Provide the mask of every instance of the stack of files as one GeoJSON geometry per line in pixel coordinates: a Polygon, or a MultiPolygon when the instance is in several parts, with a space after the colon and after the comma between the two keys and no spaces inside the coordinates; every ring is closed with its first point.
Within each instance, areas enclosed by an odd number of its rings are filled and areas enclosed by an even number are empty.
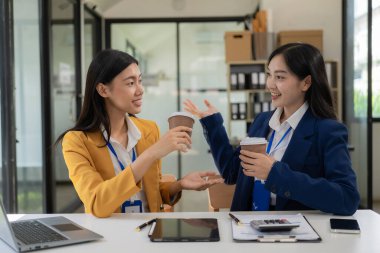
{"type": "Polygon", "coordinates": [[[247,103],[231,103],[231,119],[234,120],[245,120],[247,117],[247,112],[246,107],[247,109],[247,103]]]}
{"type": "Polygon", "coordinates": [[[321,240],[320,236],[317,233],[302,214],[288,215],[281,215],[277,214],[267,215],[242,215],[234,214],[240,220],[240,224],[238,224],[232,219],[232,235],[234,240],[239,241],[269,242],[296,242],[301,241],[320,242],[321,240]],[[289,231],[267,232],[261,232],[255,229],[250,225],[250,221],[255,219],[256,220],[269,220],[286,219],[292,223],[299,224],[299,227],[293,229],[289,231]]]}

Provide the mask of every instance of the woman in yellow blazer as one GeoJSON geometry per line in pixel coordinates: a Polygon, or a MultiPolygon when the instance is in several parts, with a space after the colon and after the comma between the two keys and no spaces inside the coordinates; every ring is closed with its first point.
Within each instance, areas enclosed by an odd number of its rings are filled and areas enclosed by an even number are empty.
{"type": "Polygon", "coordinates": [[[191,139],[188,133],[192,129],[185,127],[178,127],[171,130],[160,138],[156,123],[135,117],[141,110],[144,90],[142,85],[141,76],[137,60],[123,52],[108,49],[101,51],[90,64],[87,75],[84,102],[80,116],[75,126],[62,134],[57,141],[62,141],[62,149],[64,158],[69,171],[69,176],[77,192],[85,207],[85,211],[99,217],[107,217],[116,212],[120,212],[126,201],[138,195],[144,201],[145,211],[156,212],[161,211],[164,203],[172,205],[178,201],[183,189],[203,190],[220,181],[214,180],[206,180],[205,177],[216,174],[212,172],[196,172],[190,173],[176,182],[161,182],[161,158],[173,151],[179,151],[186,152],[191,143],[191,139]]]}

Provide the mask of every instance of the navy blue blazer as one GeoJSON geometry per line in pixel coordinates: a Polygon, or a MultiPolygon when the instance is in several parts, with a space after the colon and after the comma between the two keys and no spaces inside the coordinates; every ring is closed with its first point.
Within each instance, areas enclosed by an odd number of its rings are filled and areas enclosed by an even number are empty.
{"type": "MultiPolygon", "coordinates": [[[[360,199],[356,183],[356,176],[353,170],[347,146],[347,128],[336,120],[326,119],[320,119],[314,116],[309,108],[302,118],[295,130],[288,146],[281,161],[276,162],[269,173],[265,186],[268,190],[277,194],[275,210],[302,210],[315,209],[340,215],[351,215],[357,210],[360,199]]],[[[242,171],[239,158],[240,147],[235,149],[230,145],[221,114],[217,113],[201,119],[205,137],[210,146],[216,166],[227,184],[237,184],[231,208],[232,211],[246,211],[251,210],[254,178],[245,176],[242,171]]],[[[249,128],[248,137],[262,137],[267,138],[270,130],[269,121],[274,111],[259,114],[249,128]]]]}

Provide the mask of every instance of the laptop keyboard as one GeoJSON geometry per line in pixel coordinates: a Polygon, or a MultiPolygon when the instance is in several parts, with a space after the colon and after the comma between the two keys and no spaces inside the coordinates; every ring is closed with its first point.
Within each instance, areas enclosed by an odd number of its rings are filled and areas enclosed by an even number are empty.
{"type": "Polygon", "coordinates": [[[11,223],[15,236],[26,245],[42,243],[66,240],[68,239],[66,238],[56,232],[52,229],[39,222],[35,220],[26,220],[28,221],[23,221],[11,223]]]}

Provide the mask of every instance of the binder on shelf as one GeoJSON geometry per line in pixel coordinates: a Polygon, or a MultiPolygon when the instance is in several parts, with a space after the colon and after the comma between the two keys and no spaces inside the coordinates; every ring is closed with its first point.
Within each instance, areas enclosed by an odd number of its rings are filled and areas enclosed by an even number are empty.
{"type": "Polygon", "coordinates": [[[254,98],[258,101],[262,101],[260,102],[265,101],[267,100],[264,92],[260,92],[256,94],[256,98],[254,98]]]}
{"type": "Polygon", "coordinates": [[[270,104],[270,110],[272,111],[276,109],[274,105],[272,104],[274,103],[269,102],[270,104]]]}
{"type": "Polygon", "coordinates": [[[329,85],[333,88],[337,88],[338,84],[337,83],[337,62],[335,61],[328,61],[324,63],[326,64],[325,65],[326,73],[329,85]]]}
{"type": "Polygon", "coordinates": [[[259,75],[259,85],[260,89],[265,89],[266,85],[266,76],[265,72],[260,72],[259,75]]]}
{"type": "Polygon", "coordinates": [[[262,112],[265,112],[270,110],[270,102],[266,101],[265,101],[263,102],[262,103],[262,112]]]}
{"type": "Polygon", "coordinates": [[[253,113],[254,111],[254,116],[253,118],[257,117],[255,116],[262,112],[262,103],[260,102],[255,102],[254,104],[254,108],[253,113]]]}
{"type": "Polygon", "coordinates": [[[251,75],[251,89],[255,89],[259,87],[259,79],[258,72],[252,72],[251,75]]]}
{"type": "Polygon", "coordinates": [[[238,105],[237,103],[231,103],[231,119],[235,120],[238,119],[238,114],[239,110],[238,105]]]}
{"type": "Polygon", "coordinates": [[[245,74],[243,73],[238,73],[238,89],[242,90],[245,89],[245,85],[246,81],[245,74]]]}
{"type": "Polygon", "coordinates": [[[237,78],[237,74],[235,73],[231,73],[230,78],[231,90],[236,90],[238,85],[237,78]]]}
{"type": "Polygon", "coordinates": [[[332,80],[332,68],[331,63],[327,62],[326,61],[325,66],[326,71],[328,82],[328,83],[331,87],[333,85],[332,80]]]}
{"type": "Polygon", "coordinates": [[[247,112],[246,108],[247,104],[245,103],[239,103],[239,119],[243,120],[247,118],[247,112]]]}
{"type": "Polygon", "coordinates": [[[252,82],[250,73],[246,73],[245,76],[245,89],[250,89],[250,83],[252,82]]]}

